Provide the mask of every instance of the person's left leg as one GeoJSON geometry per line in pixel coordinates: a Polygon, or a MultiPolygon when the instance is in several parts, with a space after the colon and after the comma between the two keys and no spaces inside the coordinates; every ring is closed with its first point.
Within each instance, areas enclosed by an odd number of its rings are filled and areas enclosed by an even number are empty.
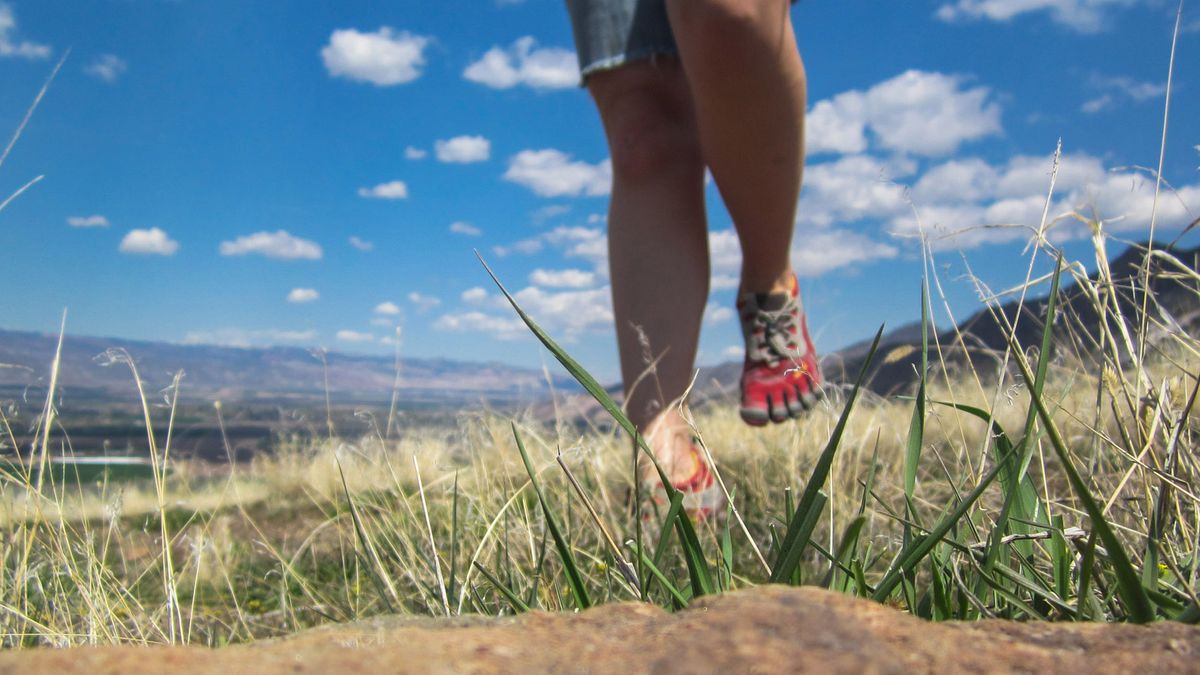
{"type": "Polygon", "coordinates": [[[796,44],[787,0],[667,0],[667,9],[693,99],[703,154],[737,230],[743,256],[738,308],[746,343],[746,358],[743,373],[741,415],[746,422],[757,425],[798,416],[819,396],[820,375],[789,258],[803,163],[804,120],[806,101],[806,76],[796,44]]]}

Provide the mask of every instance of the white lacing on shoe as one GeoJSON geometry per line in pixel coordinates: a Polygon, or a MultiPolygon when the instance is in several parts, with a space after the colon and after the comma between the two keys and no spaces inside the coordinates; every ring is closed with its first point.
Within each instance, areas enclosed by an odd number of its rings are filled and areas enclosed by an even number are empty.
{"type": "Polygon", "coordinates": [[[799,303],[793,298],[789,297],[780,310],[767,310],[758,308],[754,298],[747,299],[747,307],[753,309],[753,316],[748,320],[743,316],[742,326],[748,358],[752,362],[760,362],[774,368],[782,361],[796,361],[807,354],[807,346],[801,334],[799,303]]]}

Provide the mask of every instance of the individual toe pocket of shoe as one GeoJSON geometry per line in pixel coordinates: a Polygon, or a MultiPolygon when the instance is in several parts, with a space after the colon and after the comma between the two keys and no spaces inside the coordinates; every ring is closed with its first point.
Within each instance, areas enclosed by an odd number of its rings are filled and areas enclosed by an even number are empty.
{"type": "Polygon", "coordinates": [[[769,420],[769,416],[768,412],[765,408],[744,406],[740,408],[740,416],[745,423],[752,426],[762,426],[767,424],[769,420]]]}
{"type": "Polygon", "coordinates": [[[778,423],[788,419],[789,415],[786,403],[787,395],[782,393],[778,398],[769,396],[768,401],[771,421],[778,423]]]}
{"type": "Polygon", "coordinates": [[[797,418],[801,416],[809,406],[802,400],[802,396],[798,387],[789,395],[785,396],[786,404],[789,415],[793,418],[797,418]]]}

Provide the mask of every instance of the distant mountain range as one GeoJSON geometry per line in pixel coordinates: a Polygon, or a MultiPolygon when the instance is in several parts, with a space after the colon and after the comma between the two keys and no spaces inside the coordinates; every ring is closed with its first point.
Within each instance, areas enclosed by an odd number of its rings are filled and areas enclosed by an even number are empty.
{"type": "MultiPolygon", "coordinates": [[[[181,395],[185,400],[237,402],[323,402],[326,390],[325,371],[319,356],[306,349],[289,347],[247,348],[179,344],[69,335],[64,340],[59,386],[75,399],[117,397],[126,401],[135,389],[129,368],[125,364],[103,365],[103,354],[114,349],[124,349],[134,358],[149,396],[169,385],[176,371],[185,371],[181,395]]],[[[448,401],[531,401],[546,397],[549,389],[543,372],[495,363],[474,363],[444,359],[406,359],[400,363],[400,387],[403,400],[448,401]]],[[[328,352],[326,356],[329,394],[336,404],[384,403],[390,399],[396,374],[393,358],[328,352]]],[[[26,388],[43,389],[46,385],[58,338],[55,334],[0,330],[0,391],[26,388]]],[[[555,374],[554,386],[571,392],[578,388],[572,379],[555,374]]]]}
{"type": "MultiPolygon", "coordinates": [[[[321,361],[308,350],[288,347],[244,348],[176,344],[68,335],[64,344],[60,380],[62,390],[75,398],[129,398],[134,386],[126,365],[103,366],[96,357],[115,347],[127,350],[135,359],[149,394],[169,385],[174,373],[182,368],[186,374],[181,396],[193,401],[313,403],[325,400],[325,376],[321,361]]],[[[481,400],[534,403],[544,401],[537,414],[554,415],[548,401],[549,390],[543,372],[495,363],[473,363],[443,359],[402,359],[400,370],[401,399],[430,403],[481,400]]],[[[393,358],[327,353],[329,394],[336,404],[379,404],[390,399],[395,375],[393,358]]],[[[0,397],[28,387],[44,388],[58,335],[0,330],[0,397]]],[[[892,330],[884,336],[867,386],[884,395],[911,386],[920,361],[921,330],[919,321],[892,330]]],[[[963,366],[968,353],[973,360],[1005,350],[1005,332],[986,309],[967,318],[960,328],[969,336],[965,355],[952,329],[937,336],[951,369],[963,366]]],[[[1178,274],[1154,274],[1152,290],[1161,308],[1156,317],[1186,329],[1200,326],[1200,302],[1195,283],[1178,274]]],[[[1055,326],[1058,345],[1082,353],[1091,350],[1097,317],[1089,299],[1064,276],[1062,314],[1073,318],[1055,326]]],[[[1144,257],[1145,244],[1131,247],[1109,263],[1122,311],[1131,316],[1135,305],[1132,295],[1144,257]]],[[[741,363],[731,362],[701,370],[694,393],[695,401],[736,396],[741,363]]],[[[825,355],[822,366],[831,383],[852,380],[865,359],[869,340],[825,355]]],[[[1027,347],[1039,344],[1046,307],[1045,297],[1026,299],[1018,331],[1019,342],[1027,347]]],[[[558,413],[570,416],[593,413],[586,395],[569,397],[558,413]]],[[[1199,248],[1171,251],[1175,257],[1192,270],[1200,269],[1199,248]]],[[[567,375],[552,375],[555,389],[571,395],[582,391],[567,375]]],[[[1017,315],[1017,302],[1003,304],[1002,313],[1011,322],[1017,315]]]]}
{"type": "MultiPolygon", "coordinates": [[[[1007,347],[1007,333],[998,317],[1003,316],[1009,324],[1016,322],[1018,343],[1028,348],[1040,346],[1047,306],[1047,296],[1028,296],[1018,322],[1018,300],[1014,299],[1000,305],[995,316],[985,308],[963,320],[959,328],[964,337],[965,353],[953,328],[929,336],[931,351],[939,344],[950,372],[966,367],[968,356],[985,371],[998,363],[988,358],[1002,353],[1007,347]]],[[[915,321],[884,333],[867,381],[867,388],[884,395],[914,386],[921,359],[921,322],[915,321]]],[[[1150,306],[1154,321],[1194,335],[1200,334],[1200,284],[1180,273],[1180,269],[1164,265],[1161,259],[1152,259],[1150,291],[1155,301],[1150,306]]],[[[1095,355],[1099,319],[1092,301],[1064,270],[1061,283],[1060,306],[1054,332],[1056,349],[1082,356],[1095,355]]],[[[1138,315],[1142,296],[1139,278],[1149,243],[1130,246],[1109,262],[1115,301],[1129,321],[1138,315]]],[[[872,340],[868,339],[823,356],[822,367],[829,382],[852,382],[864,363],[872,340]]],[[[735,362],[701,370],[695,394],[700,398],[736,393],[742,364],[735,362]]],[[[1180,249],[1157,243],[1152,247],[1155,252],[1167,251],[1187,269],[1200,271],[1200,248],[1180,249]]],[[[1151,329],[1151,340],[1161,336],[1162,329],[1151,329]]],[[[1089,278],[1094,282],[1099,276],[1093,273],[1089,278]]]]}

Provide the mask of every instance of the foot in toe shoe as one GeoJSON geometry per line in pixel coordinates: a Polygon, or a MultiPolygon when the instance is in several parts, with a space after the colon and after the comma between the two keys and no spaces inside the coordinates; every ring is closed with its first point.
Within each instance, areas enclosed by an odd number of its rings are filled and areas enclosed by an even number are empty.
{"type": "Polygon", "coordinates": [[[743,293],[739,298],[737,307],[747,351],[741,379],[741,417],[748,425],[761,426],[771,422],[779,423],[799,416],[814,406],[821,396],[822,378],[802,307],[796,278],[792,274],[788,292],[767,294],[743,293]]]}

